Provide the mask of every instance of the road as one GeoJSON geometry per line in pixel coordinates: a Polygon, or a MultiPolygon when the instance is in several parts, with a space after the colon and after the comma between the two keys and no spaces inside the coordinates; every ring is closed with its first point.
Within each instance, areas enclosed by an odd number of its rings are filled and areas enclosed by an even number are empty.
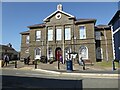
{"type": "MultiPolygon", "coordinates": [[[[114,88],[118,88],[118,79],[112,78],[87,78],[80,76],[82,77],[78,76],[71,76],[52,74],[47,74],[36,71],[21,70],[13,69],[15,70],[10,69],[12,70],[7,69],[3,69],[1,74],[2,78],[2,87],[4,88],[34,88],[31,90],[35,89],[34,90],[38,89],[39,90],[38,88],[46,88],[48,89],[53,88],[50,90],[58,90],[56,89],[63,90],[59,88],[61,88],[65,89],[66,88],[74,88],[76,90],[76,89],[81,90],[86,90],[86,88],[105,88],[105,90],[106,90],[107,87],[110,90],[119,90],[114,88]]],[[[22,90],[24,89],[20,89],[22,90]]]]}

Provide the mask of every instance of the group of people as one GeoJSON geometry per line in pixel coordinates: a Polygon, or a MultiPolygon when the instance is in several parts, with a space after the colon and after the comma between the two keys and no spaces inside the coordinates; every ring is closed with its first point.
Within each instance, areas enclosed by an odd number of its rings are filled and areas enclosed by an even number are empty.
{"type": "Polygon", "coordinates": [[[27,65],[25,64],[29,65],[30,59],[30,55],[26,58],[24,58],[24,64],[27,65]]]}

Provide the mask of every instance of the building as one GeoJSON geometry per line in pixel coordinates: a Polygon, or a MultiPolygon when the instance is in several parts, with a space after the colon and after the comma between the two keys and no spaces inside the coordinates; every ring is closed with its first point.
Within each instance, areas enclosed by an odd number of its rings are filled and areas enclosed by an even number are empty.
{"type": "Polygon", "coordinates": [[[34,60],[36,56],[37,57],[40,57],[44,55],[49,59],[53,57],[54,57],[57,59],[61,56],[63,57],[63,61],[64,61],[68,58],[70,58],[70,55],[68,54],[72,53],[72,57],[75,58],[75,57],[79,59],[81,57],[83,57],[84,60],[93,62],[107,60],[107,61],[111,61],[113,57],[112,53],[112,42],[111,31],[111,27],[107,25],[101,25],[95,26],[96,20],[97,19],[76,19],[76,17],[70,14],[65,12],[62,10],[63,8],[61,4],[57,5],[57,10],[48,16],[43,20],[44,22],[45,23],[28,26],[29,30],[24,32],[19,33],[21,34],[22,41],[21,42],[21,58],[23,58],[29,55],[31,55],[31,59],[34,60]]]}
{"type": "Polygon", "coordinates": [[[10,60],[15,60],[19,59],[19,54],[13,47],[12,49],[12,45],[10,43],[7,45],[0,45],[0,60],[3,60],[4,55],[7,54],[9,56],[10,60]]]}
{"type": "Polygon", "coordinates": [[[113,49],[114,59],[119,60],[120,60],[120,41],[119,43],[120,39],[120,1],[118,4],[118,10],[111,20],[108,25],[111,25],[112,26],[112,30],[113,44],[113,49]]]}

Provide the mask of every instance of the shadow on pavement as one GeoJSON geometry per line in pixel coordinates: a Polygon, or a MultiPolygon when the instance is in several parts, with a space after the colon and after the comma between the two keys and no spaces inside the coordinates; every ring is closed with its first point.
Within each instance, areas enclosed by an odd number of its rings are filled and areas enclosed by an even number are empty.
{"type": "Polygon", "coordinates": [[[2,90],[68,90],[66,89],[71,90],[83,90],[82,80],[75,80],[59,79],[54,79],[42,78],[30,77],[14,76],[8,76],[4,75],[3,77],[2,75],[2,90]]]}

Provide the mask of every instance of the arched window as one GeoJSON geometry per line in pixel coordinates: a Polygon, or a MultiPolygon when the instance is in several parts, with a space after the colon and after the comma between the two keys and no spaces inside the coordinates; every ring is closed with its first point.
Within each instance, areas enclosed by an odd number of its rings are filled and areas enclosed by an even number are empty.
{"type": "Polygon", "coordinates": [[[81,46],[79,50],[79,57],[82,57],[84,59],[88,59],[88,48],[85,46],[81,46]]]}
{"type": "Polygon", "coordinates": [[[40,58],[41,56],[41,49],[39,48],[35,48],[35,58],[40,58]]]}

